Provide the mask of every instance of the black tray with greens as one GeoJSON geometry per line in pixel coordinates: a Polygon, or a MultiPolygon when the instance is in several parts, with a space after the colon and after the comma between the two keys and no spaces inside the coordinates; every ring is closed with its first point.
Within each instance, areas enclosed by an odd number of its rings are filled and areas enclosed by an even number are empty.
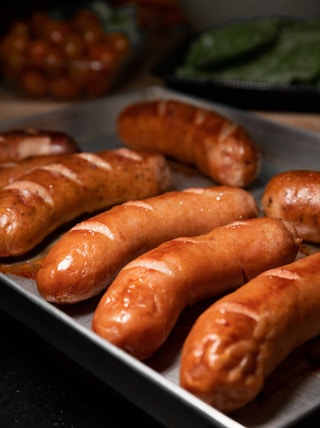
{"type": "Polygon", "coordinates": [[[168,54],[153,70],[155,74],[163,78],[171,88],[194,95],[242,108],[248,109],[288,111],[320,112],[320,18],[299,20],[285,17],[262,17],[251,20],[239,20],[230,22],[224,25],[211,28],[192,36],[176,49],[168,54]]]}

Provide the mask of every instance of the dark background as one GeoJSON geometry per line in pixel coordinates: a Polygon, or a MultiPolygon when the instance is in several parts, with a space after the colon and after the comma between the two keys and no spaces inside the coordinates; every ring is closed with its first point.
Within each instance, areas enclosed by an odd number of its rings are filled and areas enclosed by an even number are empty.
{"type": "Polygon", "coordinates": [[[163,427],[131,403],[79,367],[65,356],[28,329],[0,310],[0,333],[1,337],[0,352],[0,428],[9,428],[118,428],[128,425],[145,426],[155,428],[163,427]]]}

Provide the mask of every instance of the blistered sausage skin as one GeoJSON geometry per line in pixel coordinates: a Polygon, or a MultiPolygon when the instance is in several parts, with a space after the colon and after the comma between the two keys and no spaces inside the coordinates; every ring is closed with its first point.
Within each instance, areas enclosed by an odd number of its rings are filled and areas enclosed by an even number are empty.
{"type": "Polygon", "coordinates": [[[234,290],[264,270],[294,260],[297,254],[300,241],[293,226],[281,220],[262,217],[229,224],[216,228],[207,234],[191,238],[178,238],[164,243],[135,259],[123,268],[102,297],[95,311],[91,327],[97,334],[141,360],[148,358],[165,342],[181,313],[187,306],[195,304],[201,300],[234,290]]]}
{"type": "Polygon", "coordinates": [[[223,412],[229,413],[242,407],[254,399],[262,389],[266,379],[283,360],[297,347],[320,334],[320,275],[319,271],[320,261],[319,252],[284,266],[264,272],[237,290],[213,304],[198,318],[187,338],[182,349],[180,380],[181,386],[223,412]]]}
{"type": "Polygon", "coordinates": [[[180,191],[172,191],[150,198],[132,201],[119,205],[78,224],[62,236],[59,240],[48,252],[37,275],[37,283],[38,289],[42,296],[52,302],[63,304],[75,303],[98,294],[108,286],[122,267],[135,257],[167,240],[177,237],[198,235],[209,231],[214,227],[236,220],[258,217],[258,209],[255,199],[250,193],[238,187],[220,186],[205,188],[193,188],[180,191]]]}
{"type": "Polygon", "coordinates": [[[178,161],[196,166],[202,173],[210,177],[219,184],[244,187],[253,182],[260,172],[261,157],[257,146],[252,140],[244,128],[215,112],[174,100],[157,100],[142,102],[130,105],[120,113],[117,123],[117,131],[120,138],[125,145],[136,150],[152,150],[173,158],[178,161]]]}
{"type": "Polygon", "coordinates": [[[261,199],[261,206],[265,215],[283,218],[294,224],[300,235],[305,241],[320,243],[320,171],[296,170],[290,170],[275,176],[268,182],[261,199]]]}
{"type": "Polygon", "coordinates": [[[1,188],[11,183],[18,178],[23,175],[30,172],[38,167],[54,162],[56,162],[66,154],[53,154],[51,155],[42,155],[34,156],[29,158],[14,162],[8,162],[0,163],[0,188],[1,188]]]}
{"type": "Polygon", "coordinates": [[[73,138],[69,135],[61,131],[46,130],[30,128],[23,129],[16,129],[0,133],[0,163],[3,162],[18,161],[33,156],[53,154],[66,154],[80,152],[81,150],[73,138]]]}
{"type": "Polygon", "coordinates": [[[165,158],[160,155],[148,153],[137,153],[127,149],[119,149],[95,153],[79,153],[66,156],[58,162],[42,166],[21,177],[0,190],[0,257],[6,257],[24,254],[32,249],[54,230],[83,214],[91,213],[134,198],[140,198],[152,196],[164,192],[171,184],[171,174],[165,158]]]}

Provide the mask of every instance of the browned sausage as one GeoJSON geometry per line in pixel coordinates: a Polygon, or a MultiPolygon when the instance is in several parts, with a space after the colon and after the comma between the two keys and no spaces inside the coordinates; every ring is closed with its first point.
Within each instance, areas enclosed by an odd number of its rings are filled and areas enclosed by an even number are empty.
{"type": "Polygon", "coordinates": [[[0,162],[18,161],[29,157],[41,155],[66,153],[64,154],[75,153],[81,151],[74,139],[66,133],[58,131],[28,128],[24,129],[16,129],[0,133],[0,162]]]}
{"type": "Polygon", "coordinates": [[[181,313],[186,307],[206,298],[219,295],[235,289],[264,270],[294,260],[297,254],[300,241],[293,226],[278,219],[260,217],[215,228],[209,234],[191,238],[180,238],[166,242],[136,259],[123,268],[100,300],[93,317],[92,328],[97,334],[141,360],[148,358],[165,342],[181,313]]]}
{"type": "Polygon", "coordinates": [[[28,158],[15,162],[10,162],[0,163],[0,188],[5,186],[9,184],[21,176],[27,173],[40,166],[55,162],[62,158],[66,154],[54,154],[50,155],[41,155],[35,156],[28,158]]]}
{"type": "Polygon", "coordinates": [[[196,166],[201,172],[220,184],[244,187],[253,182],[259,173],[261,158],[258,148],[249,136],[244,128],[215,112],[177,101],[173,100],[157,100],[137,103],[127,107],[120,113],[117,123],[117,131],[120,138],[125,145],[136,150],[152,150],[173,158],[178,161],[196,166]]]}
{"type": "Polygon", "coordinates": [[[192,236],[207,232],[216,226],[240,219],[245,219],[258,216],[258,209],[254,196],[242,189],[235,187],[215,186],[217,187],[187,189],[183,191],[173,191],[141,201],[137,200],[122,204],[96,216],[80,223],[67,232],[51,249],[47,255],[37,276],[37,286],[41,295],[51,302],[60,303],[75,303],[93,296],[105,289],[124,265],[142,253],[158,245],[162,242],[181,236],[192,236]]]}
{"type": "Polygon", "coordinates": [[[297,170],[293,170],[278,174],[269,181],[262,196],[261,203],[262,210],[264,211],[265,215],[279,217],[287,220],[294,224],[300,235],[304,240],[316,243],[320,243],[320,171],[297,170]]]}
{"type": "Polygon", "coordinates": [[[263,273],[232,293],[217,301],[198,318],[184,344],[182,352],[180,378],[181,386],[223,412],[231,412],[240,408],[253,400],[261,390],[266,379],[280,363],[297,347],[320,334],[320,270],[320,254],[319,252],[284,266],[270,270],[263,273]]]}
{"type": "Polygon", "coordinates": [[[165,158],[160,155],[148,153],[137,153],[127,149],[118,149],[96,153],[80,153],[67,155],[58,162],[42,166],[21,177],[0,190],[0,256],[5,257],[23,254],[32,249],[54,230],[81,215],[87,213],[91,213],[131,199],[147,197],[161,193],[171,185],[171,173],[165,158]]]}
{"type": "Polygon", "coordinates": [[[61,238],[49,251],[37,276],[38,291],[49,301],[57,303],[74,303],[88,298],[97,294],[107,287],[121,268],[128,262],[142,253],[158,245],[162,242],[180,236],[191,236],[207,232],[216,226],[236,220],[255,217],[259,214],[255,198],[248,192],[236,187],[215,186],[217,187],[188,189],[183,191],[173,191],[151,198],[133,201],[119,205],[107,211],[80,223],[64,234],[61,238]]]}

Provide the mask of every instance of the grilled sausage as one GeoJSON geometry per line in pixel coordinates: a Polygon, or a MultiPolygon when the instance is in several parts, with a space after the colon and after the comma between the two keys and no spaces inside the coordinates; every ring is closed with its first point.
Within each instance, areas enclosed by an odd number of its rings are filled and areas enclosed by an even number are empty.
{"type": "Polygon", "coordinates": [[[1,188],[9,184],[21,176],[31,171],[36,168],[50,163],[59,161],[65,154],[54,154],[50,155],[41,155],[35,156],[28,158],[15,162],[10,162],[0,163],[0,188],[1,188]]]}
{"type": "Polygon", "coordinates": [[[152,150],[173,158],[178,161],[196,166],[202,173],[210,177],[217,183],[227,185],[245,187],[254,181],[260,170],[261,157],[256,144],[252,141],[244,128],[215,112],[177,101],[173,100],[157,100],[137,103],[127,107],[120,113],[117,123],[117,131],[120,138],[125,145],[136,150],[152,150]]]}
{"type": "Polygon", "coordinates": [[[294,224],[300,235],[305,241],[320,243],[320,171],[296,170],[281,173],[275,176],[268,182],[261,199],[261,207],[265,214],[269,216],[274,216],[285,219],[294,224]]]}
{"type": "Polygon", "coordinates": [[[242,407],[254,399],[262,389],[266,379],[280,363],[297,347],[320,334],[320,276],[319,272],[320,260],[320,252],[311,255],[284,266],[264,272],[239,289],[217,301],[199,317],[187,337],[182,350],[180,380],[181,386],[221,411],[229,413],[242,407]]]}
{"type": "Polygon", "coordinates": [[[61,238],[50,250],[44,260],[42,266],[37,275],[37,283],[39,292],[49,301],[57,303],[74,303],[96,295],[107,287],[121,268],[135,257],[167,240],[184,235],[191,236],[207,232],[216,226],[236,220],[251,218],[258,216],[258,208],[254,198],[248,191],[235,187],[216,186],[208,188],[195,188],[182,191],[173,191],[141,201],[137,200],[119,205],[96,216],[80,223],[64,234],[61,238]]]}
{"type": "Polygon", "coordinates": [[[58,162],[42,166],[21,177],[0,190],[0,256],[5,257],[24,254],[32,249],[54,230],[83,214],[91,213],[134,198],[148,197],[162,192],[170,186],[171,173],[165,158],[160,155],[147,153],[137,153],[127,149],[118,149],[96,153],[79,153],[66,156],[58,162]]]}
{"type": "Polygon", "coordinates": [[[17,161],[34,156],[52,154],[57,154],[66,153],[64,154],[75,153],[81,151],[79,147],[73,138],[64,132],[29,128],[24,129],[16,129],[0,133],[0,163],[4,162],[17,161]]]}
{"type": "Polygon", "coordinates": [[[192,238],[180,238],[166,242],[129,263],[123,268],[100,300],[93,317],[92,328],[97,334],[139,359],[147,359],[165,342],[182,311],[189,305],[193,305],[201,300],[228,292],[242,285],[248,280],[264,270],[291,261],[296,257],[300,240],[293,226],[281,220],[259,217],[259,218],[238,222],[216,228],[207,234],[192,238]]]}

